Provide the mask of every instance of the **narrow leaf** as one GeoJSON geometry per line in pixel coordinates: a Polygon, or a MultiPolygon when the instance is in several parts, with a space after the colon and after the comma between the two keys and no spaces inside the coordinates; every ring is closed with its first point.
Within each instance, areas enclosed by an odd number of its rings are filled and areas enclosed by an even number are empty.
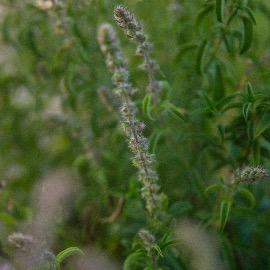
{"type": "Polygon", "coordinates": [[[240,50],[240,54],[242,54],[246,52],[251,46],[253,38],[253,21],[249,18],[245,16],[243,16],[242,19],[244,27],[244,38],[241,51],[240,50]]]}
{"type": "Polygon", "coordinates": [[[76,247],[70,247],[60,252],[56,257],[57,261],[60,263],[68,257],[74,255],[79,255],[84,256],[84,254],[82,250],[76,247]]]}
{"type": "Polygon", "coordinates": [[[123,266],[123,270],[130,270],[133,264],[137,262],[141,259],[144,258],[144,254],[141,250],[136,252],[135,252],[128,256],[125,261],[123,266]]]}
{"type": "Polygon", "coordinates": [[[232,100],[237,96],[236,94],[232,94],[230,95],[229,95],[216,102],[215,105],[218,110],[222,110],[224,106],[229,105],[232,100]]]}
{"type": "Polygon", "coordinates": [[[256,20],[254,16],[253,11],[247,6],[242,6],[243,10],[247,13],[248,17],[250,18],[254,25],[256,25],[256,20]]]}
{"type": "Polygon", "coordinates": [[[177,108],[174,104],[173,105],[170,101],[166,100],[161,104],[162,107],[166,109],[179,118],[185,121],[186,121],[186,118],[184,114],[180,112],[179,108],[177,108]]]}
{"type": "Polygon", "coordinates": [[[162,134],[162,132],[158,130],[157,130],[155,131],[151,134],[151,135],[149,139],[149,152],[151,153],[155,153],[156,146],[162,134]]]}
{"type": "Polygon", "coordinates": [[[215,75],[215,86],[213,95],[213,99],[216,101],[221,100],[225,95],[225,90],[223,76],[222,72],[221,67],[218,63],[216,66],[215,75]]]}
{"type": "Polygon", "coordinates": [[[213,184],[211,185],[205,189],[204,193],[208,196],[210,193],[217,192],[221,192],[221,194],[224,190],[224,186],[220,184],[213,184]]]}
{"type": "Polygon", "coordinates": [[[200,45],[198,49],[196,64],[196,69],[199,74],[203,74],[203,64],[204,56],[206,49],[207,41],[205,38],[200,45]]]}
{"type": "Polygon", "coordinates": [[[246,85],[246,90],[248,94],[248,97],[250,101],[253,101],[254,97],[254,92],[252,86],[250,82],[249,81],[246,85]]]}
{"type": "Polygon", "coordinates": [[[242,198],[246,201],[249,207],[253,208],[255,205],[255,198],[252,192],[246,188],[242,188],[238,190],[237,191],[237,195],[238,193],[241,197],[242,198]]]}
{"type": "Polygon", "coordinates": [[[217,19],[219,22],[223,22],[224,10],[224,2],[226,1],[222,0],[216,0],[216,13],[217,19]]]}
{"type": "Polygon", "coordinates": [[[223,232],[225,226],[228,219],[231,208],[231,203],[232,205],[231,201],[225,200],[223,200],[221,204],[220,211],[220,215],[219,224],[220,224],[219,228],[220,232],[223,232]]]}
{"type": "Polygon", "coordinates": [[[243,105],[242,109],[242,113],[245,119],[245,121],[248,121],[248,117],[251,109],[252,108],[252,104],[251,102],[247,102],[243,105]]]}
{"type": "Polygon", "coordinates": [[[266,112],[262,117],[259,122],[256,128],[255,134],[255,138],[259,137],[264,131],[270,127],[270,112],[266,112]]]}
{"type": "Polygon", "coordinates": [[[160,89],[159,96],[160,100],[162,101],[168,99],[169,94],[172,90],[172,88],[168,81],[164,80],[160,81],[159,82],[160,89]]]}
{"type": "Polygon", "coordinates": [[[142,104],[142,110],[144,115],[148,116],[149,119],[154,120],[155,120],[151,115],[150,113],[151,109],[151,99],[153,94],[152,93],[148,93],[144,98],[142,104]]]}
{"type": "Polygon", "coordinates": [[[223,141],[225,141],[225,132],[224,128],[222,124],[218,124],[217,127],[222,140],[223,141]]]}
{"type": "Polygon", "coordinates": [[[253,164],[258,166],[260,163],[260,157],[261,155],[260,142],[257,140],[253,142],[252,149],[252,162],[253,164]]]}
{"type": "Polygon", "coordinates": [[[249,121],[247,123],[247,134],[250,141],[253,141],[254,139],[254,126],[253,122],[249,121]]]}
{"type": "Polygon", "coordinates": [[[162,252],[159,246],[157,245],[153,245],[152,248],[154,248],[158,253],[160,257],[164,257],[163,256],[162,252]]]}
{"type": "Polygon", "coordinates": [[[212,10],[214,9],[214,4],[212,3],[208,3],[210,4],[205,5],[199,12],[196,18],[195,25],[196,29],[198,29],[198,26],[202,24],[202,21],[205,16],[212,10]]]}
{"type": "Polygon", "coordinates": [[[198,44],[193,42],[189,42],[191,43],[182,44],[184,45],[180,46],[179,50],[176,57],[175,58],[175,62],[177,62],[181,61],[183,56],[188,52],[194,50],[198,47],[198,44]]]}

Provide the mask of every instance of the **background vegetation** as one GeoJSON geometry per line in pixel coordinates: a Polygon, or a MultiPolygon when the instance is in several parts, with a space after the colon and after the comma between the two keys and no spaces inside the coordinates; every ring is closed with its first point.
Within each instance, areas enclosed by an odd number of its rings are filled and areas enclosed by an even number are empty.
{"type": "Polygon", "coordinates": [[[9,261],[18,269],[26,269],[27,249],[24,242],[15,249],[8,242],[8,236],[15,232],[30,234],[38,242],[36,252],[39,259],[45,248],[56,254],[67,247],[76,246],[84,250],[86,256],[67,260],[61,269],[122,269],[123,262],[128,258],[125,269],[270,269],[270,188],[269,181],[257,181],[267,176],[263,168],[270,169],[270,73],[270,3],[266,0],[187,1],[183,0],[128,0],[124,1],[88,0],[38,1],[1,0],[0,107],[0,186],[0,237],[2,245],[2,263],[9,261]],[[97,28],[106,21],[113,25],[120,39],[123,56],[127,60],[131,83],[140,90],[132,97],[138,108],[137,117],[146,124],[143,134],[149,139],[149,151],[154,153],[161,191],[168,197],[167,216],[162,228],[153,229],[140,193],[137,170],[133,167],[126,137],[121,127],[119,108],[121,102],[112,95],[114,87],[96,38],[97,28]],[[143,60],[135,54],[136,46],[115,23],[113,15],[114,6],[125,3],[135,15],[154,47],[151,56],[161,67],[154,77],[161,84],[160,103],[156,105],[147,96],[148,74],[138,67],[143,60]],[[159,259],[157,268],[136,253],[143,245],[137,235],[141,229],[149,229],[155,236],[159,259]],[[242,171],[246,166],[253,171],[242,171]],[[164,235],[171,240],[164,240],[164,235]]]}

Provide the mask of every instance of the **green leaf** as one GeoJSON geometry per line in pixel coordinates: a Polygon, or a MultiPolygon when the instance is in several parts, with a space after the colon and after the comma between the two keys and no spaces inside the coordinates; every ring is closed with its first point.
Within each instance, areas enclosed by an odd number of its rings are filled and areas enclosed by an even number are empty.
{"type": "Polygon", "coordinates": [[[161,258],[162,256],[163,258],[163,254],[159,246],[155,244],[155,245],[152,246],[152,248],[156,250],[161,258]]]}
{"type": "Polygon", "coordinates": [[[155,153],[156,146],[162,134],[162,131],[158,130],[155,130],[151,135],[149,139],[149,152],[151,153],[155,153]]]}
{"type": "Polygon", "coordinates": [[[151,116],[150,111],[151,113],[151,100],[153,95],[152,93],[148,93],[144,98],[142,104],[142,110],[144,115],[149,116],[147,117],[151,120],[156,120],[151,116]]]}
{"type": "Polygon", "coordinates": [[[174,240],[172,240],[171,235],[172,234],[167,233],[166,235],[165,233],[161,240],[159,244],[161,250],[162,249],[163,251],[171,247],[176,245],[178,243],[174,240]]]}
{"type": "Polygon", "coordinates": [[[74,68],[70,67],[67,71],[64,79],[64,83],[66,91],[66,97],[68,105],[74,110],[76,106],[76,92],[75,88],[73,84],[73,80],[74,68]]]}
{"type": "Polygon", "coordinates": [[[203,74],[203,62],[206,49],[207,41],[205,38],[201,43],[198,49],[197,57],[196,62],[196,69],[199,75],[203,74]]]}
{"type": "Polygon", "coordinates": [[[16,223],[16,219],[12,216],[4,212],[0,212],[0,220],[1,220],[7,224],[5,225],[14,226],[16,223]]]}
{"type": "Polygon", "coordinates": [[[203,92],[203,96],[207,105],[208,110],[212,112],[212,113],[219,114],[219,113],[216,108],[215,105],[215,104],[211,97],[204,91],[203,92]]]}
{"type": "Polygon", "coordinates": [[[242,113],[244,117],[246,122],[248,121],[248,117],[250,112],[252,108],[252,104],[253,105],[251,102],[247,102],[243,105],[242,109],[242,113]]]}
{"type": "Polygon", "coordinates": [[[225,226],[228,219],[231,208],[232,202],[227,200],[223,200],[221,203],[220,212],[219,224],[219,228],[220,232],[223,232],[225,226]]]}
{"type": "Polygon", "coordinates": [[[84,254],[82,250],[76,247],[70,247],[60,252],[56,257],[56,258],[58,262],[59,263],[60,263],[68,257],[74,255],[79,255],[84,256],[84,254]]]}
{"type": "Polygon", "coordinates": [[[138,251],[137,251],[129,255],[126,259],[123,266],[123,270],[130,270],[133,264],[138,262],[139,260],[144,258],[145,256],[145,251],[140,250],[138,251]]]}
{"type": "Polygon", "coordinates": [[[223,113],[231,109],[239,108],[243,107],[243,103],[241,102],[234,102],[230,104],[229,104],[222,109],[222,111],[223,113]]]}
{"type": "Polygon", "coordinates": [[[225,0],[216,0],[216,6],[215,4],[216,10],[216,12],[217,20],[222,23],[223,22],[224,10],[224,6],[225,0]]]}
{"type": "Polygon", "coordinates": [[[169,94],[172,90],[172,88],[168,81],[162,80],[160,81],[159,82],[160,89],[159,96],[160,100],[162,101],[168,99],[169,94]]]}
{"type": "Polygon", "coordinates": [[[247,91],[249,101],[253,101],[254,99],[254,92],[252,86],[250,82],[247,82],[246,87],[246,93],[247,91]]]}
{"type": "Polygon", "coordinates": [[[253,164],[258,166],[260,164],[261,154],[260,144],[259,140],[257,140],[253,142],[252,147],[252,162],[253,164]]]}
{"type": "Polygon", "coordinates": [[[256,24],[256,20],[254,16],[253,11],[247,6],[243,5],[242,8],[246,13],[253,23],[255,26],[256,24]]]}
{"type": "Polygon", "coordinates": [[[244,38],[242,46],[240,53],[241,54],[245,53],[251,46],[253,38],[253,21],[249,18],[243,15],[242,20],[244,27],[244,38]]]}
{"type": "Polygon", "coordinates": [[[218,130],[219,133],[222,141],[224,142],[225,140],[225,130],[223,125],[222,124],[218,124],[217,126],[218,130]]]}
{"type": "Polygon", "coordinates": [[[169,214],[175,217],[183,216],[183,215],[192,211],[193,207],[193,205],[188,201],[175,201],[169,208],[169,214]]]}
{"type": "Polygon", "coordinates": [[[193,42],[189,42],[191,43],[188,43],[181,45],[178,52],[176,58],[175,56],[175,61],[178,62],[182,60],[183,55],[190,51],[195,50],[198,46],[198,44],[193,42]]]}
{"type": "Polygon", "coordinates": [[[233,104],[233,103],[230,104],[231,101],[236,97],[238,96],[236,94],[233,94],[226,96],[220,100],[215,103],[215,108],[216,106],[217,110],[222,111],[224,110],[223,106],[224,108],[227,104],[229,106],[233,104]]]}
{"type": "Polygon", "coordinates": [[[255,132],[255,138],[259,137],[262,133],[270,127],[270,112],[266,112],[261,118],[258,124],[257,125],[255,132]]]}
{"type": "Polygon", "coordinates": [[[195,28],[198,29],[198,26],[202,24],[202,21],[205,16],[212,10],[214,9],[214,3],[207,3],[199,12],[196,18],[195,23],[195,28]]]}
{"type": "Polygon", "coordinates": [[[222,99],[225,95],[226,90],[225,89],[224,85],[224,81],[222,72],[221,67],[218,63],[216,66],[215,75],[215,86],[213,96],[214,101],[217,101],[222,99]]]}
{"type": "Polygon", "coordinates": [[[225,189],[225,187],[221,184],[213,184],[211,185],[204,190],[204,193],[208,196],[210,195],[208,194],[215,192],[219,192],[223,193],[225,189]]]}
{"type": "Polygon", "coordinates": [[[255,205],[255,198],[252,192],[246,188],[242,188],[237,190],[237,195],[238,193],[241,197],[241,198],[245,200],[249,206],[249,207],[253,208],[255,205]]]}
{"type": "Polygon", "coordinates": [[[161,106],[166,109],[177,117],[185,121],[186,121],[186,116],[182,113],[180,111],[176,106],[169,101],[168,100],[164,100],[166,101],[162,102],[161,106]]]}
{"type": "Polygon", "coordinates": [[[227,266],[226,269],[235,270],[236,270],[235,259],[234,254],[234,250],[233,246],[231,242],[227,237],[226,234],[223,234],[221,244],[222,242],[222,247],[223,255],[224,255],[227,266]]]}
{"type": "Polygon", "coordinates": [[[247,134],[250,141],[253,141],[254,139],[254,126],[253,122],[249,121],[247,123],[247,134]]]}

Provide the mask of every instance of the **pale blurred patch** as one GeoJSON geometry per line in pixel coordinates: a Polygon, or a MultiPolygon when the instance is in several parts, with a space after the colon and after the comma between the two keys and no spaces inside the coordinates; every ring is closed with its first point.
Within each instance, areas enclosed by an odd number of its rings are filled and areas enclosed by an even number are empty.
{"type": "Polygon", "coordinates": [[[68,269],[85,270],[117,270],[122,269],[122,268],[103,254],[92,247],[84,247],[86,248],[82,249],[85,255],[85,256],[81,257],[75,256],[70,258],[69,265],[68,269]]]}
{"type": "Polygon", "coordinates": [[[219,255],[219,249],[217,240],[213,232],[211,235],[211,233],[194,222],[189,220],[186,220],[179,223],[176,230],[176,238],[179,243],[180,253],[183,254],[188,266],[187,266],[189,270],[224,270],[225,268],[223,263],[219,255]]]}
{"type": "Polygon", "coordinates": [[[36,269],[36,267],[40,262],[43,256],[53,245],[55,241],[54,229],[57,224],[64,223],[73,211],[75,197],[80,188],[78,182],[70,170],[66,169],[57,169],[46,176],[37,183],[33,190],[32,198],[33,216],[32,225],[26,225],[21,229],[33,237],[33,241],[27,250],[19,248],[16,253],[14,259],[15,264],[20,268],[17,269],[36,269]]]}
{"type": "Polygon", "coordinates": [[[53,243],[53,229],[56,224],[64,222],[70,215],[73,209],[74,201],[76,194],[79,190],[80,186],[71,171],[66,169],[59,169],[47,175],[41,182],[40,181],[34,189],[32,202],[34,211],[32,234],[34,237],[47,242],[48,243],[53,243]]]}
{"type": "Polygon", "coordinates": [[[5,261],[1,262],[3,261],[0,261],[0,270],[15,270],[15,269],[9,262],[5,261]]]}

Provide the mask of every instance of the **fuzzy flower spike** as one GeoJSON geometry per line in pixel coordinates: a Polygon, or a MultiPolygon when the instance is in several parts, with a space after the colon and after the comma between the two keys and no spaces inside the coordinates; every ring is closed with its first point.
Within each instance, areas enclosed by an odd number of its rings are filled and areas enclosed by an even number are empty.
{"type": "Polygon", "coordinates": [[[146,90],[150,93],[153,93],[153,98],[155,103],[158,104],[158,95],[160,88],[159,82],[155,80],[155,72],[159,69],[159,65],[155,61],[150,58],[150,53],[154,47],[147,41],[147,36],[143,33],[142,28],[140,24],[131,12],[123,5],[115,6],[114,12],[114,16],[115,20],[119,26],[123,29],[126,35],[133,40],[138,43],[136,54],[143,57],[144,61],[140,66],[142,70],[146,70],[148,73],[149,84],[146,90]]]}
{"type": "Polygon", "coordinates": [[[137,109],[131,98],[136,91],[129,81],[129,73],[127,70],[125,61],[123,60],[119,46],[119,43],[112,25],[106,23],[100,26],[97,33],[97,37],[101,50],[106,57],[106,62],[108,67],[113,74],[113,82],[115,86],[114,92],[116,96],[122,101],[122,105],[120,109],[122,121],[122,125],[125,133],[127,135],[129,147],[134,155],[132,159],[134,166],[139,170],[139,180],[142,185],[141,192],[142,196],[146,203],[146,207],[151,217],[152,217],[156,220],[164,215],[162,208],[165,195],[159,193],[158,176],[153,167],[154,160],[153,156],[148,151],[148,140],[143,136],[142,132],[144,128],[144,124],[139,121],[136,116],[137,109]]]}
{"type": "Polygon", "coordinates": [[[236,181],[243,184],[248,184],[257,183],[270,177],[267,171],[267,170],[260,166],[247,166],[245,167],[237,170],[236,175],[236,181]]]}

